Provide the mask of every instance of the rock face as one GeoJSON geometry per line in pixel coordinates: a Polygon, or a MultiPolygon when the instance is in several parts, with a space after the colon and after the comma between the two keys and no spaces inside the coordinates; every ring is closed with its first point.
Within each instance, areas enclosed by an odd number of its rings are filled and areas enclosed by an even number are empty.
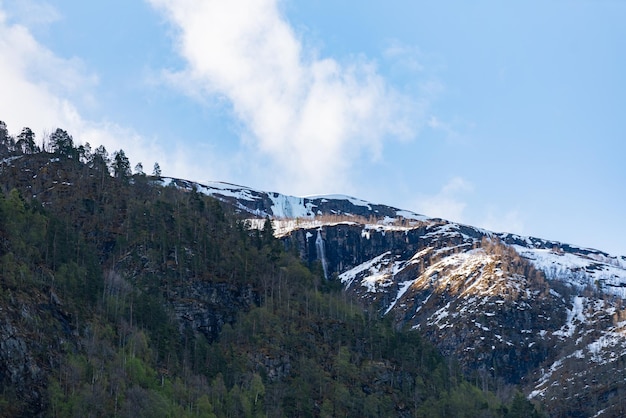
{"type": "Polygon", "coordinates": [[[365,228],[361,225],[354,223],[347,223],[331,226],[326,226],[314,229],[298,229],[287,235],[283,239],[287,247],[295,247],[300,251],[301,257],[309,263],[321,261],[316,243],[319,236],[324,242],[325,256],[329,278],[334,275],[338,275],[350,269],[387,252],[391,252],[399,256],[409,256],[416,252],[419,247],[423,245],[421,238],[424,234],[426,228],[418,228],[408,231],[389,231],[382,233],[365,228]]]}
{"type": "Polygon", "coordinates": [[[24,405],[3,405],[9,410],[1,411],[9,416],[20,411],[30,416],[37,416],[46,406],[47,370],[58,367],[60,354],[65,349],[71,347],[76,335],[71,324],[72,320],[55,301],[56,297],[51,290],[48,296],[35,289],[28,295],[14,292],[4,299],[0,315],[0,388],[3,394],[11,393],[24,400],[24,405]],[[40,331],[43,324],[48,331],[44,336],[40,331]],[[41,303],[47,300],[51,303],[41,303]]]}
{"type": "Polygon", "coordinates": [[[605,416],[615,415],[614,393],[621,393],[626,389],[623,383],[607,384],[624,370],[622,364],[626,350],[626,322],[620,322],[621,291],[626,279],[626,272],[620,258],[596,251],[538,239],[499,234],[438,220],[413,222],[412,226],[348,223],[337,223],[293,230],[282,237],[286,246],[298,248],[303,259],[310,263],[321,261],[314,241],[319,237],[323,237],[329,278],[341,280],[346,290],[383,316],[390,316],[398,326],[419,330],[446,355],[459,361],[468,375],[490,388],[504,391],[509,384],[522,385],[530,398],[545,403],[552,413],[569,415],[585,410],[584,415],[599,412],[585,409],[585,404],[564,402],[563,399],[606,399],[605,416]],[[619,367],[620,372],[609,367],[611,363],[619,367]]]}
{"type": "Polygon", "coordinates": [[[319,259],[313,242],[317,235],[324,237],[328,270],[344,283],[346,290],[376,309],[381,314],[393,317],[398,326],[420,329],[447,355],[456,358],[470,371],[480,370],[493,376],[500,375],[509,383],[518,383],[523,376],[547,358],[551,352],[549,339],[541,340],[540,344],[531,337],[549,329],[556,331],[565,317],[565,305],[543,279],[540,273],[508,247],[504,245],[481,248],[481,239],[485,236],[477,230],[465,230],[472,235],[452,232],[449,225],[438,223],[407,228],[380,227],[345,224],[323,227],[317,230],[297,230],[283,239],[288,247],[295,246],[309,263],[319,259]],[[514,263],[518,272],[512,272],[514,263]],[[493,335],[485,336],[493,330],[493,335]]]}
{"type": "Polygon", "coordinates": [[[244,310],[248,310],[253,303],[258,303],[251,288],[243,288],[221,283],[215,283],[199,281],[193,281],[172,292],[169,296],[181,333],[188,331],[203,333],[210,342],[216,340],[224,324],[234,323],[238,312],[244,310]]]}

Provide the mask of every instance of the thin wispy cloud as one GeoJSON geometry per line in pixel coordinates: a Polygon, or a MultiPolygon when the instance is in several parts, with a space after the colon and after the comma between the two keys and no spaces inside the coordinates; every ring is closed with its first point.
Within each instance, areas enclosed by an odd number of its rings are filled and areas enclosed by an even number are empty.
{"type": "Polygon", "coordinates": [[[264,170],[269,181],[276,187],[292,193],[326,192],[331,184],[338,190],[350,188],[350,171],[358,157],[379,158],[385,142],[392,138],[406,139],[415,137],[424,118],[423,104],[394,89],[377,71],[375,63],[359,57],[341,63],[331,58],[323,58],[318,51],[307,49],[281,11],[277,0],[198,1],[149,0],[152,5],[162,12],[175,28],[176,48],[188,66],[183,70],[168,73],[168,77],[193,97],[221,97],[229,103],[235,116],[241,121],[252,152],[258,153],[272,165],[264,170]]]}
{"type": "Polygon", "coordinates": [[[437,194],[428,196],[424,195],[416,199],[413,205],[416,211],[425,215],[460,222],[467,222],[465,210],[467,206],[465,197],[474,190],[474,186],[469,182],[461,177],[454,177],[445,184],[437,194]]]}
{"type": "Polygon", "coordinates": [[[524,223],[522,216],[518,210],[510,210],[504,213],[495,208],[489,208],[486,213],[485,217],[477,223],[477,225],[486,229],[498,232],[508,232],[523,235],[525,232],[524,223]]]}
{"type": "Polygon", "coordinates": [[[391,40],[384,52],[384,56],[388,59],[394,61],[396,65],[406,71],[415,72],[421,72],[425,70],[424,61],[421,50],[417,47],[413,45],[407,45],[402,43],[397,40],[391,40]]]}
{"type": "MultiPolygon", "coordinates": [[[[5,0],[4,3],[11,12],[7,17],[11,20],[19,21],[21,25],[31,28],[45,26],[51,23],[61,20],[61,14],[50,4],[46,1],[30,0],[5,0]]],[[[0,8],[2,8],[2,4],[0,4],[0,8]]]]}
{"type": "Polygon", "coordinates": [[[503,210],[492,204],[485,206],[474,203],[471,206],[468,202],[475,201],[476,187],[469,181],[459,176],[451,178],[437,193],[430,195],[422,195],[413,201],[412,208],[416,211],[425,215],[476,226],[497,232],[509,232],[519,234],[524,234],[524,222],[522,214],[517,210],[503,210]]]}

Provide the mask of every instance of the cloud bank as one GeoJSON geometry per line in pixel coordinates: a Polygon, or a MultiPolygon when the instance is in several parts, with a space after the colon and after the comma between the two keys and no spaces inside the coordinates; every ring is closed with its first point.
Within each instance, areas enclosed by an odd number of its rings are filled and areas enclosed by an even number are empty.
{"type": "Polygon", "coordinates": [[[398,92],[378,74],[374,63],[358,57],[343,63],[327,58],[321,58],[316,50],[307,50],[280,10],[278,0],[148,0],[174,26],[177,51],[186,62],[185,70],[168,74],[169,79],[192,96],[202,99],[220,97],[230,105],[234,114],[243,125],[242,137],[251,148],[271,164],[265,171],[272,185],[286,192],[298,194],[350,189],[350,169],[361,157],[380,158],[384,141],[391,138],[410,139],[416,135],[423,118],[423,105],[398,92]]]}

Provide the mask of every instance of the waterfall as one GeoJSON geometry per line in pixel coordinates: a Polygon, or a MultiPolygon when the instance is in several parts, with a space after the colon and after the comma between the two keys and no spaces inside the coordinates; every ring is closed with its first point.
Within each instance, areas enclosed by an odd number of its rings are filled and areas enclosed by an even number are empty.
{"type": "Polygon", "coordinates": [[[321,235],[321,230],[318,230],[316,239],[315,243],[317,256],[317,258],[321,261],[325,280],[328,279],[328,269],[327,262],[325,254],[325,246],[324,241],[321,235]]]}

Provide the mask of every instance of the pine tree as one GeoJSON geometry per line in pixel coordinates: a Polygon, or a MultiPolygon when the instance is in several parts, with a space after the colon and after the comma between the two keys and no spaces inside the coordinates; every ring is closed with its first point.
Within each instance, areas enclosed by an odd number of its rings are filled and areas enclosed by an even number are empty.
{"type": "Polygon", "coordinates": [[[137,163],[134,169],[136,175],[142,176],[146,176],[145,175],[143,168],[143,165],[140,161],[139,163],[137,163]]]}
{"type": "Polygon", "coordinates": [[[1,121],[0,122],[0,142],[5,142],[8,137],[9,136],[7,126],[5,122],[1,121]]]}
{"type": "Polygon", "coordinates": [[[84,145],[80,145],[78,148],[78,154],[81,162],[86,163],[88,163],[92,158],[92,154],[91,145],[87,141],[84,145]]]}
{"type": "Polygon", "coordinates": [[[7,153],[13,151],[14,145],[14,139],[10,136],[8,132],[7,126],[4,121],[0,121],[0,153],[7,153]]]}
{"type": "Polygon", "coordinates": [[[77,151],[74,146],[73,138],[63,129],[58,128],[49,136],[49,147],[52,152],[67,156],[68,158],[72,158],[77,157],[77,151]]]}
{"type": "Polygon", "coordinates": [[[155,177],[159,178],[161,175],[161,170],[160,166],[158,162],[155,162],[152,174],[155,177]]]}
{"type": "Polygon", "coordinates": [[[25,127],[17,137],[16,148],[26,154],[33,154],[39,152],[39,148],[35,142],[35,135],[33,131],[29,128],[25,127]]]}
{"type": "Polygon", "coordinates": [[[91,157],[91,162],[90,166],[94,169],[108,172],[108,167],[111,161],[108,153],[106,149],[103,145],[99,145],[95,150],[91,157]]]}
{"type": "Polygon", "coordinates": [[[114,153],[113,164],[113,172],[115,177],[121,179],[126,179],[130,178],[131,174],[130,161],[126,156],[124,151],[121,149],[114,153]]]}

